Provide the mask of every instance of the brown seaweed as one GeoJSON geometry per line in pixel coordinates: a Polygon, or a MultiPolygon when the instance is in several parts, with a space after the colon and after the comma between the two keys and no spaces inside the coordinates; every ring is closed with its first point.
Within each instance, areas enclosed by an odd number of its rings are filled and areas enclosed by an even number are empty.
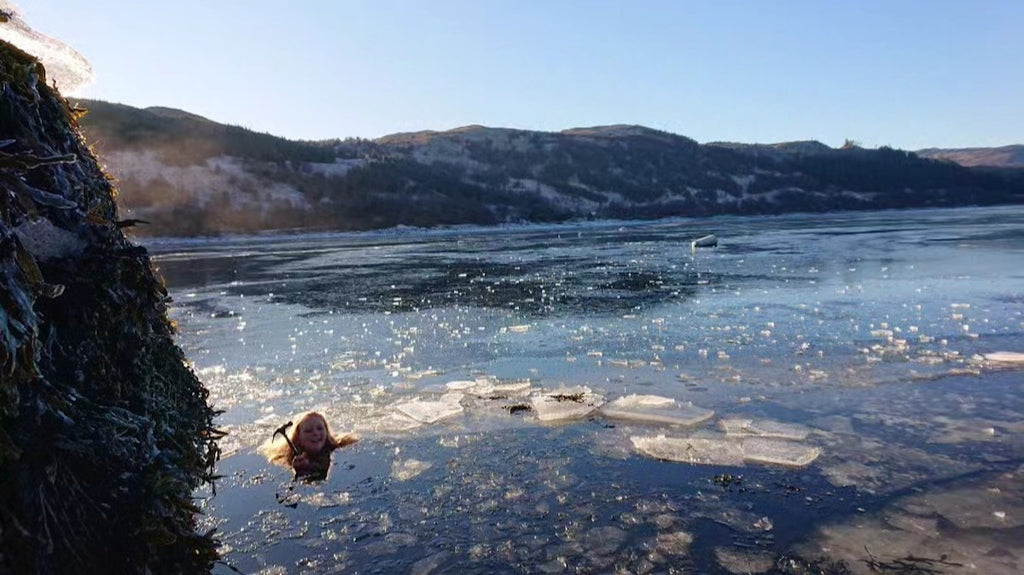
{"type": "Polygon", "coordinates": [[[208,405],[206,389],[186,365],[167,316],[168,293],[151,268],[147,252],[128,241],[118,224],[115,189],[78,131],[77,113],[45,80],[45,71],[35,58],[0,40],[0,384],[0,573],[59,573],[64,572],[173,573],[209,571],[218,556],[213,533],[198,533],[192,491],[213,479],[219,433],[213,426],[214,410],[208,405]]]}

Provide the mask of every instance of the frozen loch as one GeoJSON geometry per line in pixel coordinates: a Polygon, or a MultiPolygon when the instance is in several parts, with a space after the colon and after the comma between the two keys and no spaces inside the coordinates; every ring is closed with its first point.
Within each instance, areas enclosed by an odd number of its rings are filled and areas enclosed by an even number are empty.
{"type": "Polygon", "coordinates": [[[953,574],[1015,575],[1024,572],[1024,441],[1024,297],[1020,263],[1024,254],[1024,206],[515,226],[150,241],[154,264],[168,281],[180,345],[207,389],[225,435],[216,493],[196,491],[202,529],[217,529],[225,562],[214,573],[704,573],[812,572],[825,564],[863,575],[902,567],[953,574]],[[305,483],[258,452],[278,427],[310,409],[323,413],[336,433],[356,432],[362,440],[335,452],[327,478],[305,483]],[[708,229],[725,239],[712,249],[690,249],[708,229]]]}

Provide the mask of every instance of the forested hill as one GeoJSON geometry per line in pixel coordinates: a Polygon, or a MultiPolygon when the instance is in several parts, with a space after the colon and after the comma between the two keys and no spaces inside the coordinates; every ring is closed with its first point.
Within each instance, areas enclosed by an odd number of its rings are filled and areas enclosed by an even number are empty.
{"type": "Polygon", "coordinates": [[[352,230],[390,227],[567,220],[585,218],[650,218],[722,214],[996,204],[1024,201],[1024,170],[975,169],[890,148],[870,150],[852,146],[837,150],[815,141],[764,145],[722,143],[700,144],[686,137],[637,126],[608,126],[544,132],[470,126],[442,132],[430,131],[392,135],[373,140],[356,139],[298,142],[218,123],[187,112],[165,108],[145,109],[82,99],[76,103],[90,112],[80,121],[83,132],[117,180],[122,216],[150,221],[136,233],[152,235],[198,235],[283,229],[352,230]]]}

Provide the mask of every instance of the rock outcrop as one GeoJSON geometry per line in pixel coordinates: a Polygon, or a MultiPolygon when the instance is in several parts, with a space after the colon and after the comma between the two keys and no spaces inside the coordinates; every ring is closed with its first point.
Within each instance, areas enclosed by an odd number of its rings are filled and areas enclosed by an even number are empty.
{"type": "Polygon", "coordinates": [[[20,49],[0,40],[0,573],[190,573],[208,571],[218,556],[213,535],[197,533],[193,491],[212,479],[218,449],[206,390],[186,364],[166,314],[167,293],[151,267],[147,252],[124,238],[115,203],[115,189],[80,136],[74,109],[47,84],[44,67],[20,49]]]}

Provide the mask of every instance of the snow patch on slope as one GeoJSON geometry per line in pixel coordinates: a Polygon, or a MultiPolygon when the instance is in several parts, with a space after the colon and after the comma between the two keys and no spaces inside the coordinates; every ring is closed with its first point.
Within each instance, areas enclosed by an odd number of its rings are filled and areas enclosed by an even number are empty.
{"type": "Polygon", "coordinates": [[[299,209],[310,209],[309,203],[300,191],[291,186],[257,177],[250,173],[240,159],[229,156],[218,156],[210,158],[203,164],[179,166],[165,164],[154,149],[140,152],[130,151],[112,152],[105,155],[106,168],[121,181],[131,181],[141,187],[147,187],[159,183],[171,185],[175,192],[175,198],[168,203],[194,203],[202,207],[208,205],[214,197],[229,196],[231,205],[238,207],[249,206],[285,205],[299,209]]]}

